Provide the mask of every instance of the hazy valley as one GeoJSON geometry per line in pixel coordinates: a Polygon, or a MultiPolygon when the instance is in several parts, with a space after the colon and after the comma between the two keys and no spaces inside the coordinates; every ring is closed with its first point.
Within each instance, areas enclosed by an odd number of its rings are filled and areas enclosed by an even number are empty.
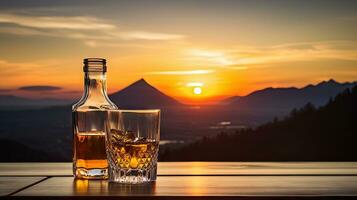
{"type": "MultiPolygon", "coordinates": [[[[122,90],[110,95],[111,99],[121,108],[162,108],[162,118],[161,141],[179,141],[188,144],[205,137],[212,137],[222,132],[233,134],[242,129],[253,128],[270,121],[277,117],[281,119],[286,116],[295,108],[300,108],[309,102],[318,107],[324,105],[339,93],[356,85],[356,83],[339,83],[333,80],[325,81],[315,85],[311,85],[301,88],[268,88],[254,92],[244,97],[232,97],[215,105],[197,106],[185,105],[168,96],[149,84],[145,80],[141,79],[122,90]]],[[[6,108],[1,111],[0,134],[3,161],[22,160],[26,157],[30,161],[71,161],[72,141],[71,118],[71,108],[70,103],[59,100],[27,100],[23,98],[19,100],[13,100],[19,97],[2,97],[0,99],[0,105],[6,108]],[[24,154],[24,150],[32,153],[24,154]]]]}

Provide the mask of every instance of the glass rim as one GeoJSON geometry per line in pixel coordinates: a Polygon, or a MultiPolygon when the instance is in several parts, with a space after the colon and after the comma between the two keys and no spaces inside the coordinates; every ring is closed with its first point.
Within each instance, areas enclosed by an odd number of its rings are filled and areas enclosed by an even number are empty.
{"type": "Polygon", "coordinates": [[[112,109],[107,111],[111,112],[115,112],[128,113],[136,113],[140,114],[143,113],[143,114],[148,113],[160,113],[161,111],[161,109],[112,109]]]}

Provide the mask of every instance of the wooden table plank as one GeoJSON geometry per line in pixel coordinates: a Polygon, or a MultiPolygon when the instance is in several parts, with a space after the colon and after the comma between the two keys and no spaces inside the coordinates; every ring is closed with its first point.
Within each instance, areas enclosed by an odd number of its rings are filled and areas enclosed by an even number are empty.
{"type": "Polygon", "coordinates": [[[46,177],[0,177],[0,196],[3,196],[8,195],[23,188],[39,181],[45,178],[46,177]]]}
{"type": "Polygon", "coordinates": [[[30,176],[34,177],[37,176],[68,176],[72,175],[72,163],[33,163],[27,162],[29,163],[1,163],[0,166],[0,176],[30,176]]]}
{"type": "Polygon", "coordinates": [[[18,193],[14,196],[159,196],[188,196],[262,196],[357,196],[357,176],[180,176],[176,177],[172,176],[160,176],[156,183],[143,185],[128,185],[113,183],[109,183],[106,181],[99,181],[75,180],[71,177],[53,177],[18,193]]]}
{"type": "MultiPolygon", "coordinates": [[[[357,162],[159,162],[158,173],[160,175],[289,175],[338,175],[357,175],[357,162]]],[[[0,163],[0,176],[72,176],[72,163],[0,163]]]]}

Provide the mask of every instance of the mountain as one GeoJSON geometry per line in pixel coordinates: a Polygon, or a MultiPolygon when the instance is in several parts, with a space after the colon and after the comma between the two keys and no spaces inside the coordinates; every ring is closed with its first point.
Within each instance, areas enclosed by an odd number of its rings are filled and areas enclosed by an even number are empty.
{"type": "Polygon", "coordinates": [[[226,98],[218,102],[218,105],[228,105],[232,103],[234,101],[236,101],[242,97],[243,96],[233,96],[226,98]]]}
{"type": "Polygon", "coordinates": [[[60,99],[49,98],[41,99],[33,99],[21,97],[10,95],[0,95],[0,106],[3,107],[9,106],[14,107],[21,106],[19,107],[33,106],[42,107],[49,106],[62,105],[66,105],[72,103],[72,100],[60,99]]]}
{"type": "MultiPolygon", "coordinates": [[[[182,106],[182,104],[173,98],[168,96],[149,84],[142,78],[123,89],[110,95],[109,96],[112,101],[121,108],[134,108],[138,109],[143,108],[159,108],[175,106],[182,106]]],[[[73,103],[73,100],[67,100],[51,98],[43,99],[33,99],[21,97],[10,95],[0,95],[0,108],[8,110],[9,109],[17,109],[39,107],[41,108],[50,106],[69,105],[73,103]]]]}
{"type": "MultiPolygon", "coordinates": [[[[21,154],[22,150],[28,152],[37,151],[36,155],[46,152],[49,156],[48,161],[71,161],[72,145],[71,107],[69,103],[68,105],[52,107],[40,109],[22,109],[18,106],[14,109],[1,110],[0,114],[0,146],[5,146],[1,150],[5,151],[2,161],[11,160],[13,153],[16,161],[20,161],[29,154],[21,154]],[[10,140],[18,143],[9,143],[7,147],[3,144],[9,142],[1,140],[10,140]],[[6,152],[6,149],[13,149],[19,146],[19,151],[11,150],[6,152]]],[[[222,131],[228,134],[233,134],[242,127],[256,127],[272,119],[277,115],[275,111],[271,115],[261,114],[255,114],[259,111],[238,111],[231,108],[231,106],[203,106],[199,108],[187,106],[174,106],[164,110],[162,118],[160,139],[165,140],[191,142],[199,139],[204,136],[211,137],[215,136],[222,131]]],[[[286,156],[288,156],[288,147],[294,148],[294,142],[285,142],[298,138],[299,145],[306,143],[310,144],[309,148],[313,148],[313,143],[316,142],[345,140],[350,142],[357,141],[350,139],[345,139],[353,121],[346,110],[353,110],[356,101],[351,103],[347,103],[343,102],[344,107],[335,109],[341,109],[341,113],[337,115],[325,114],[325,122],[317,121],[320,123],[314,126],[308,123],[315,123],[315,118],[307,118],[298,125],[291,126],[287,125],[282,129],[265,130],[259,134],[253,134],[258,137],[258,143],[253,142],[253,137],[246,139],[243,136],[238,138],[241,142],[229,147],[232,149],[243,148],[243,152],[238,152],[239,154],[253,152],[257,152],[254,156],[264,153],[284,145],[286,149],[277,152],[281,153],[286,151],[286,156]],[[265,147],[264,151],[256,151],[254,148],[263,148],[266,141],[270,147],[265,147]],[[309,134],[313,136],[315,130],[319,133],[312,139],[306,136],[309,134]],[[331,131],[337,134],[336,138],[330,139],[331,131]],[[341,120],[349,119],[349,123],[344,124],[341,120]],[[254,149],[246,149],[248,144],[254,149]],[[333,125],[339,126],[336,128],[332,128],[333,125]],[[267,132],[276,132],[276,135],[267,132]],[[324,130],[324,122],[327,126],[324,130]],[[308,129],[315,127],[312,131],[308,129]]],[[[144,80],[140,80],[123,90],[112,95],[118,94],[123,97],[110,96],[122,108],[140,108],[144,107],[153,108],[162,108],[163,106],[180,105],[177,101],[163,94],[148,84],[144,80]],[[135,104],[142,105],[136,107],[135,104]],[[147,93],[156,95],[147,95],[147,93]],[[147,105],[156,105],[151,107],[147,105]],[[162,102],[166,104],[158,104],[162,102]]],[[[33,156],[23,160],[40,161],[48,159],[37,156],[33,156]]],[[[215,149],[225,148],[225,145],[217,146],[214,144],[209,147],[215,147],[215,149]]],[[[196,149],[191,150],[185,153],[188,155],[195,153],[196,149]]],[[[208,157],[218,155],[211,151],[211,155],[201,154],[208,157]]],[[[176,159],[190,158],[181,154],[177,154],[184,157],[173,158],[176,159]]],[[[230,144],[231,139],[221,143],[230,144]]],[[[18,98],[8,97],[13,101],[18,98]]],[[[225,135],[216,137],[223,139],[225,135]]],[[[164,148],[159,151],[164,153],[164,148]]],[[[334,153],[331,151],[325,151],[329,153],[334,153]]],[[[174,144],[169,145],[170,149],[174,144]]],[[[308,88],[317,86],[307,86],[308,88]]],[[[295,114],[300,112],[293,111],[295,114]]]]}
{"type": "Polygon", "coordinates": [[[325,105],[328,101],[339,93],[348,88],[352,88],[353,86],[357,85],[357,82],[348,83],[339,83],[332,79],[330,80],[321,82],[316,85],[307,85],[306,87],[300,88],[291,87],[287,88],[272,88],[272,87],[261,90],[256,91],[246,96],[240,97],[231,97],[228,101],[230,102],[229,105],[237,109],[244,110],[257,111],[279,112],[287,112],[295,108],[299,108],[303,106],[309,102],[316,106],[320,106],[325,105]]]}
{"type": "Polygon", "coordinates": [[[0,95],[0,105],[2,106],[6,106],[19,105],[28,104],[33,101],[28,100],[30,99],[15,96],[11,95],[0,95]]]}
{"type": "Polygon", "coordinates": [[[127,87],[119,91],[114,93],[109,96],[112,101],[120,108],[135,108],[139,109],[142,108],[158,108],[176,106],[182,106],[182,104],[173,98],[168,96],[149,84],[143,79],[140,79],[127,87]]]}
{"type": "MultiPolygon", "coordinates": [[[[161,161],[357,161],[356,147],[357,135],[357,126],[355,125],[357,117],[357,85],[351,89],[347,89],[338,95],[326,105],[317,109],[310,103],[306,104],[303,108],[293,110],[290,115],[282,120],[277,119],[253,129],[240,130],[232,134],[227,134],[226,130],[214,137],[206,137],[198,141],[181,147],[168,149],[160,152],[160,157],[161,161]]],[[[323,87],[328,85],[323,82],[323,87]]]]}

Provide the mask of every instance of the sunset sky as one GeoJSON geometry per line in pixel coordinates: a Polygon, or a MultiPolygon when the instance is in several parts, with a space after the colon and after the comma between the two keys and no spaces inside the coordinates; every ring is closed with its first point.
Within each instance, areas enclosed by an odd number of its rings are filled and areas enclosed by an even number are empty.
{"type": "Polygon", "coordinates": [[[15,1],[0,1],[0,64],[1,76],[0,94],[12,94],[33,97],[53,97],[76,98],[81,95],[83,84],[82,59],[86,57],[102,57],[108,59],[108,91],[114,92],[141,78],[145,80],[165,93],[185,102],[197,99],[217,99],[234,95],[245,95],[255,90],[270,87],[303,86],[332,78],[341,82],[357,80],[357,1],[317,1],[268,1],[264,0],[258,1],[135,1],[15,1]],[[201,93],[194,94],[194,87],[200,87],[201,93]],[[27,87],[29,86],[48,86],[46,87],[27,87]]]}

